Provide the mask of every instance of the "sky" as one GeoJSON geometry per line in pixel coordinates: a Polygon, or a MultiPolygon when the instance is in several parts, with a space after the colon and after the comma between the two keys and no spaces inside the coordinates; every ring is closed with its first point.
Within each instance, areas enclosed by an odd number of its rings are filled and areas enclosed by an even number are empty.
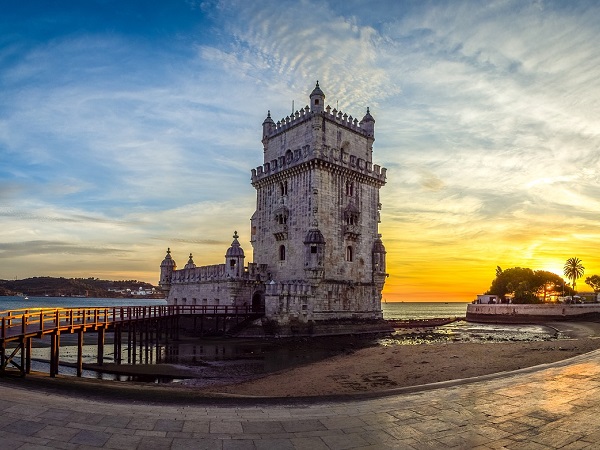
{"type": "Polygon", "coordinates": [[[325,1],[199,1],[28,0],[3,4],[0,22],[0,279],[50,276],[137,279],[157,284],[160,264],[168,247],[181,267],[191,251],[197,265],[222,263],[235,229],[248,256],[250,219],[255,207],[255,191],[250,182],[250,169],[262,164],[261,126],[268,109],[277,119],[306,104],[317,79],[329,104],[360,118],[368,106],[376,121],[373,162],[388,168],[387,184],[381,189],[382,214],[380,228],[387,251],[388,277],[384,293],[386,301],[470,301],[490,287],[497,266],[550,270],[560,275],[568,257],[581,258],[586,274],[576,283],[584,291],[586,275],[600,274],[600,47],[600,4],[595,1],[325,1]]]}

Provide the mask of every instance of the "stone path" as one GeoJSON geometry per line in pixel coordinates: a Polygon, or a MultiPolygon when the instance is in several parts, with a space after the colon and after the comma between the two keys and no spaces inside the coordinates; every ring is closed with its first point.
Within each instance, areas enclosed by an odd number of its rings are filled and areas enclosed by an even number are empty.
{"type": "Polygon", "coordinates": [[[304,404],[272,405],[259,402],[253,405],[235,406],[214,405],[196,400],[187,404],[154,404],[107,399],[103,401],[78,399],[42,390],[25,390],[15,381],[0,380],[0,448],[4,450],[48,448],[83,449],[97,448],[130,449],[305,449],[445,449],[600,449],[600,350],[558,363],[537,368],[533,371],[509,374],[489,380],[376,398],[333,402],[316,401],[304,404]]]}

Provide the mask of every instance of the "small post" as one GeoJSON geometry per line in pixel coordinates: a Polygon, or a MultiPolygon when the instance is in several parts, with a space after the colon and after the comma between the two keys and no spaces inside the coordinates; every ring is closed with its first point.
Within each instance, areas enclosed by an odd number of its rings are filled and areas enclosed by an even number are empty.
{"type": "Polygon", "coordinates": [[[101,326],[98,330],[97,354],[97,362],[98,366],[103,364],[104,356],[104,352],[105,332],[105,328],[101,326]]]}
{"type": "Polygon", "coordinates": [[[59,353],[60,337],[58,329],[51,333],[51,346],[50,369],[50,377],[54,377],[58,374],[59,358],[59,353]]]}
{"type": "Polygon", "coordinates": [[[32,343],[32,339],[33,338],[29,337],[25,339],[25,373],[28,374],[31,372],[31,359],[32,343]]]}
{"type": "Polygon", "coordinates": [[[80,328],[77,332],[78,341],[77,346],[77,377],[81,377],[82,375],[83,366],[82,361],[83,352],[84,338],[84,329],[80,328]]]}

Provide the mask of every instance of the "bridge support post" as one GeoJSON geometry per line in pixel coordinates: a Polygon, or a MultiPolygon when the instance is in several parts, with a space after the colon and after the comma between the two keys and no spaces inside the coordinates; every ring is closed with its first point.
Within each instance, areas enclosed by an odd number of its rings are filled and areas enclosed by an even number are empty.
{"type": "Polygon", "coordinates": [[[60,336],[60,332],[57,330],[51,333],[51,344],[50,367],[50,377],[54,377],[58,374],[59,368],[59,358],[60,336]]]}
{"type": "Polygon", "coordinates": [[[131,359],[132,351],[131,353],[132,347],[131,349],[132,337],[132,324],[130,321],[127,326],[127,330],[128,336],[127,334],[128,356],[128,364],[131,364],[131,359]]]}
{"type": "Polygon", "coordinates": [[[145,336],[144,340],[145,360],[145,364],[149,364],[149,332],[150,334],[149,327],[149,319],[145,321],[145,336]]]}
{"type": "Polygon", "coordinates": [[[114,363],[119,364],[121,363],[121,333],[122,331],[120,325],[115,324],[113,331],[113,357],[114,363]]]}
{"type": "Polygon", "coordinates": [[[29,337],[25,339],[25,359],[24,363],[25,369],[25,374],[29,374],[31,371],[31,361],[32,343],[32,339],[33,338],[29,337]]]}
{"type": "Polygon", "coordinates": [[[77,331],[77,377],[81,377],[82,375],[83,368],[82,359],[83,355],[84,337],[84,332],[83,328],[82,328],[77,331]]]}
{"type": "Polygon", "coordinates": [[[98,336],[97,337],[97,364],[99,365],[103,365],[104,355],[105,331],[105,327],[99,327],[97,331],[98,336]]]}
{"type": "Polygon", "coordinates": [[[132,337],[131,346],[133,351],[132,356],[132,363],[135,364],[137,363],[137,327],[135,323],[132,326],[133,330],[132,331],[132,337]]]}

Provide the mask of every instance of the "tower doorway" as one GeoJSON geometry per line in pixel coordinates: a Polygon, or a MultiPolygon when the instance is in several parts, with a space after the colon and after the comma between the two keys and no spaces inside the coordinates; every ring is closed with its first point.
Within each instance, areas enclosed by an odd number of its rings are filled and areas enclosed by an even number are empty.
{"type": "Polygon", "coordinates": [[[264,292],[258,291],[253,294],[252,301],[252,312],[263,312],[265,308],[264,292]]]}

